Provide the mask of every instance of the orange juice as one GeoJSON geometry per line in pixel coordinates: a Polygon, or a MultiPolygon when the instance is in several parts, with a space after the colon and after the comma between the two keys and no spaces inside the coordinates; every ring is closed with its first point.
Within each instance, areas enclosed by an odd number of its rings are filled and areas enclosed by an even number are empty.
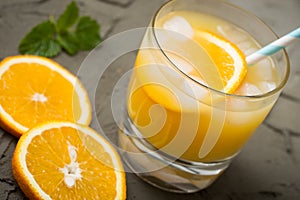
{"type": "Polygon", "coordinates": [[[213,66],[214,62],[209,57],[204,50],[200,48],[192,34],[198,30],[205,30],[233,43],[247,56],[259,48],[259,44],[246,32],[229,22],[214,16],[191,11],[175,11],[169,13],[156,22],[155,26],[165,33],[157,33],[156,41],[151,40],[146,34],[138,54],[128,90],[128,100],[127,105],[129,117],[140,133],[152,146],[174,157],[189,161],[204,162],[220,161],[228,159],[235,155],[265,118],[277,98],[267,98],[257,103],[255,98],[250,99],[244,96],[257,96],[273,91],[278,84],[277,74],[272,60],[268,58],[252,66],[248,67],[246,76],[240,86],[230,95],[225,94],[221,91],[216,91],[218,80],[205,82],[199,74],[199,71],[210,79],[210,72],[205,66],[213,66]],[[163,54],[161,50],[150,47],[157,41],[161,47],[167,49],[163,54]]]}

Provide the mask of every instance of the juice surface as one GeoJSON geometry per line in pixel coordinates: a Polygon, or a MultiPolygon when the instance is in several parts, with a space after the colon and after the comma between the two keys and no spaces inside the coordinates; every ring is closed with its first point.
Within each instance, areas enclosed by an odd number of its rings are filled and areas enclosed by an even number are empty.
{"type": "MultiPolygon", "coordinates": [[[[258,126],[264,119],[275,101],[256,101],[252,99],[221,94],[212,92],[195,81],[201,82],[199,70],[193,66],[208,65],[210,61],[205,54],[201,54],[187,39],[172,35],[163,39],[161,44],[170,45],[178,39],[179,48],[175,46],[169,47],[173,50],[167,54],[169,60],[165,58],[160,50],[148,48],[141,48],[138,53],[128,91],[128,114],[134,124],[151,145],[175,157],[190,161],[212,162],[226,159],[236,154],[258,126]],[[175,63],[177,67],[171,65],[175,63]]],[[[168,14],[157,21],[156,26],[163,29],[170,27],[175,30],[180,22],[179,27],[188,38],[191,31],[203,30],[211,32],[236,44],[239,49],[248,55],[257,50],[259,46],[249,34],[232,24],[219,18],[205,14],[187,11],[177,11],[168,14]],[[186,21],[191,27],[185,27],[186,21]]],[[[266,59],[249,68],[246,77],[234,94],[248,96],[262,94],[273,90],[278,83],[273,61],[266,59]]],[[[152,44],[146,36],[141,47],[152,44]]]]}

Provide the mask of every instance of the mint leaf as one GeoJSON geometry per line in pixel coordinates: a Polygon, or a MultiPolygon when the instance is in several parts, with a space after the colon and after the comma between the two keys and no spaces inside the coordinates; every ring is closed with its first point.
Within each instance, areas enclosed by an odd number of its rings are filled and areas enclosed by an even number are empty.
{"type": "Polygon", "coordinates": [[[57,25],[56,26],[59,32],[63,32],[65,31],[73,25],[77,20],[79,16],[79,10],[75,2],[73,0],[67,7],[64,12],[60,15],[57,21],[57,25]]]}
{"type": "Polygon", "coordinates": [[[43,56],[48,57],[52,57],[58,54],[61,50],[61,48],[57,41],[55,40],[54,35],[56,31],[55,26],[53,23],[48,20],[47,20],[36,26],[32,28],[32,29],[21,41],[18,48],[20,53],[25,54],[30,54],[43,56]]]}
{"type": "Polygon", "coordinates": [[[101,38],[99,34],[99,27],[98,23],[94,20],[87,16],[84,16],[79,19],[76,28],[74,32],[71,31],[59,33],[57,37],[57,39],[60,44],[63,48],[68,54],[72,55],[76,54],[79,50],[88,50],[93,48],[101,42],[101,38]]]}
{"type": "Polygon", "coordinates": [[[21,41],[19,45],[19,52],[23,54],[33,54],[47,57],[51,57],[55,56],[63,50],[65,50],[69,55],[73,55],[82,50],[89,50],[93,48],[101,42],[101,37],[99,34],[100,26],[97,21],[87,16],[79,17],[79,10],[75,2],[73,0],[67,7],[63,13],[59,16],[56,23],[53,17],[49,20],[43,22],[34,27],[21,41]]]}
{"type": "Polygon", "coordinates": [[[100,27],[96,20],[94,20],[87,16],[84,16],[80,18],[76,28],[75,33],[77,37],[78,42],[80,50],[87,50],[91,49],[95,47],[101,42],[101,38],[99,34],[100,27]]]}
{"type": "Polygon", "coordinates": [[[72,55],[76,54],[79,50],[77,37],[76,36],[74,33],[70,33],[68,32],[66,33],[60,34],[57,36],[57,40],[59,43],[68,54],[72,55]]]}

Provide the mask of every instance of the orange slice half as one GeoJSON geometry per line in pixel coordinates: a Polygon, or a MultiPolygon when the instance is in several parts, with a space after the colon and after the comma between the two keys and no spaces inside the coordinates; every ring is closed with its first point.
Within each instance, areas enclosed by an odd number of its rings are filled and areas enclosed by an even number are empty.
{"type": "Polygon", "coordinates": [[[49,59],[43,57],[28,55],[22,55],[5,58],[0,64],[0,125],[9,132],[17,136],[21,135],[32,127],[39,123],[51,120],[59,120],[70,121],[86,125],[90,124],[91,118],[91,107],[87,92],[83,86],[77,78],[59,64],[49,59]]]}
{"type": "Polygon", "coordinates": [[[238,87],[241,83],[245,77],[247,72],[247,66],[244,55],[239,49],[236,45],[228,41],[224,38],[218,36],[212,33],[199,30],[195,32],[194,39],[197,42],[204,48],[217,68],[219,74],[218,78],[222,80],[223,87],[222,91],[226,93],[233,93],[238,87]]]}
{"type": "Polygon", "coordinates": [[[117,200],[122,200],[126,198],[126,193],[125,174],[119,156],[109,142],[92,129],[86,126],[76,124],[68,122],[48,122],[37,126],[26,133],[21,137],[18,143],[13,157],[12,166],[14,176],[22,190],[29,199],[94,199],[117,200]]]}

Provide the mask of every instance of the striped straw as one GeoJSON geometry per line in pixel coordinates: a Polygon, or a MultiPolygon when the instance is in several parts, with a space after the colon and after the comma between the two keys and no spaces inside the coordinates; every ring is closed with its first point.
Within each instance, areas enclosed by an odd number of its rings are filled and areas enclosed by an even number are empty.
{"type": "Polygon", "coordinates": [[[249,66],[268,56],[269,56],[286,47],[295,40],[300,38],[300,27],[295,30],[287,34],[275,41],[267,45],[259,50],[248,56],[247,55],[246,61],[249,66]]]}

